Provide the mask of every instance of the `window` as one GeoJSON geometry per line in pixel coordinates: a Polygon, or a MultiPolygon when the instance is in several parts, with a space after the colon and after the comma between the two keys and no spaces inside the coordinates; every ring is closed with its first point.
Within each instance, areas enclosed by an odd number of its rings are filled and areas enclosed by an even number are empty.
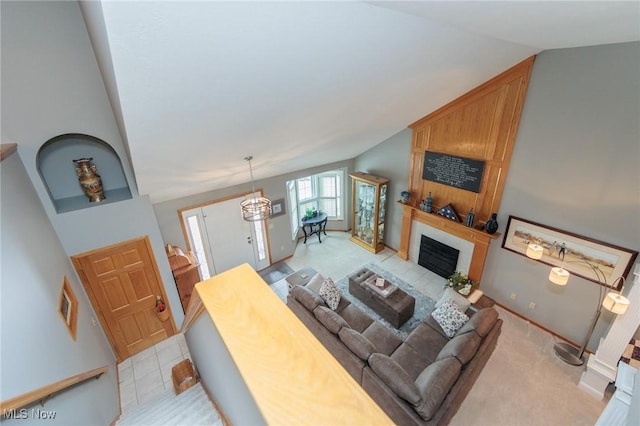
{"type": "Polygon", "coordinates": [[[344,218],[344,183],[345,169],[330,171],[315,175],[305,177],[287,182],[287,191],[289,199],[289,205],[291,213],[291,218],[292,236],[294,240],[297,236],[300,218],[304,215],[307,209],[316,210],[320,210],[328,215],[328,219],[339,220],[344,218]]]}

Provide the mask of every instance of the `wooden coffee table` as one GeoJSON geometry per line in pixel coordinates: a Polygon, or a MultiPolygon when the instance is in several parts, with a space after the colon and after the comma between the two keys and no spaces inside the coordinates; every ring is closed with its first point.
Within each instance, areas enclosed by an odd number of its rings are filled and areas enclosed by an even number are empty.
{"type": "Polygon", "coordinates": [[[413,316],[415,305],[415,298],[399,288],[394,291],[388,297],[383,297],[369,287],[366,281],[370,279],[375,280],[376,274],[367,269],[363,269],[349,277],[349,292],[391,324],[396,328],[399,328],[413,316]]]}

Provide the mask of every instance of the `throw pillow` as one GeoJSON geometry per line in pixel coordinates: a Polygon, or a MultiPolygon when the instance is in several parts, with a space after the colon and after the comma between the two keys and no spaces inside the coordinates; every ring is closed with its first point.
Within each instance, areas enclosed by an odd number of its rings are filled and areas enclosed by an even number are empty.
{"type": "Polygon", "coordinates": [[[461,365],[455,358],[451,357],[435,362],[424,369],[414,383],[420,392],[421,398],[417,404],[413,404],[417,413],[425,420],[429,421],[440,407],[446,396],[457,379],[461,370],[461,365]]]}
{"type": "Polygon", "coordinates": [[[291,293],[294,297],[297,300],[307,309],[312,312],[317,306],[322,304],[323,300],[316,294],[310,290],[305,287],[301,286],[294,286],[291,291],[291,293]]]}
{"type": "Polygon", "coordinates": [[[467,334],[458,335],[453,338],[442,348],[437,357],[436,360],[444,359],[450,357],[456,357],[463,366],[470,361],[476,353],[481,343],[481,338],[475,333],[465,333],[467,334]]]}
{"type": "Polygon", "coordinates": [[[452,338],[456,333],[469,319],[467,315],[463,313],[453,300],[448,300],[439,307],[434,310],[431,315],[436,320],[447,336],[447,337],[452,338]]]}
{"type": "Polygon", "coordinates": [[[377,375],[399,396],[415,406],[421,402],[421,396],[418,388],[407,372],[393,359],[383,354],[375,353],[369,357],[368,363],[377,375]]]}
{"type": "Polygon", "coordinates": [[[324,301],[332,310],[336,310],[339,304],[342,293],[341,291],[335,284],[331,278],[327,278],[322,284],[320,288],[319,295],[324,301]]]}
{"type": "Polygon", "coordinates": [[[474,331],[481,337],[486,336],[493,327],[498,319],[498,312],[494,308],[490,307],[489,308],[485,308],[475,313],[467,324],[458,331],[459,335],[474,331]]]}
{"type": "Polygon", "coordinates": [[[307,288],[316,293],[316,294],[319,293],[320,288],[325,279],[324,276],[319,273],[316,273],[309,281],[306,285],[306,289],[307,288]]]}
{"type": "Polygon", "coordinates": [[[340,339],[356,356],[365,361],[376,351],[376,347],[370,340],[360,333],[348,327],[343,327],[338,334],[340,339]]]}
{"type": "Polygon", "coordinates": [[[463,296],[448,286],[444,291],[442,296],[436,304],[436,308],[440,307],[444,303],[449,300],[453,300],[463,313],[469,308],[470,304],[467,298],[463,296]]]}
{"type": "Polygon", "coordinates": [[[338,334],[339,331],[344,327],[350,328],[347,322],[335,312],[331,310],[324,306],[318,306],[313,311],[314,315],[324,326],[328,330],[334,334],[338,334]]]}

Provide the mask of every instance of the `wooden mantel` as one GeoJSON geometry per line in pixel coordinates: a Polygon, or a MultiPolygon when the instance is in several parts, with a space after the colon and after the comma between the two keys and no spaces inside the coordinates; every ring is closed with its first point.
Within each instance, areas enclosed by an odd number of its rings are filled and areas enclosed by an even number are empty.
{"type": "MultiPolygon", "coordinates": [[[[489,234],[482,230],[475,229],[433,213],[426,213],[414,205],[398,203],[403,206],[403,223],[401,240],[409,243],[412,222],[415,220],[461,238],[474,244],[474,249],[468,274],[470,278],[479,283],[482,274],[483,268],[491,241],[500,237],[500,233],[489,234]]],[[[408,245],[402,246],[398,252],[399,257],[406,260],[409,258],[408,245]]]]}
{"type": "Polygon", "coordinates": [[[474,243],[474,249],[469,276],[476,281],[480,281],[489,244],[498,234],[490,235],[484,231],[468,227],[437,215],[424,212],[417,207],[431,193],[433,201],[432,212],[448,204],[463,218],[472,208],[475,215],[474,225],[485,223],[492,214],[498,212],[513,149],[530,76],[535,58],[532,56],[448,104],[408,126],[413,129],[409,179],[410,202],[403,206],[403,223],[398,255],[405,260],[409,258],[409,252],[412,222],[416,220],[474,243]],[[480,161],[485,165],[478,192],[423,179],[424,158],[426,152],[434,153],[480,161]]]}

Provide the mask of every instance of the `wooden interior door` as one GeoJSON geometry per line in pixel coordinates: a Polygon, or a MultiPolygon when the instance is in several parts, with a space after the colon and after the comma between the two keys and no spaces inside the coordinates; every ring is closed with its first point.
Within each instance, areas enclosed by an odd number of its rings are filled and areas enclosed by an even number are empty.
{"type": "Polygon", "coordinates": [[[159,342],[176,333],[176,328],[148,237],[145,236],[74,256],[72,260],[119,362],[159,342]],[[156,297],[159,295],[165,303],[169,319],[162,321],[156,310],[156,297]]]}

